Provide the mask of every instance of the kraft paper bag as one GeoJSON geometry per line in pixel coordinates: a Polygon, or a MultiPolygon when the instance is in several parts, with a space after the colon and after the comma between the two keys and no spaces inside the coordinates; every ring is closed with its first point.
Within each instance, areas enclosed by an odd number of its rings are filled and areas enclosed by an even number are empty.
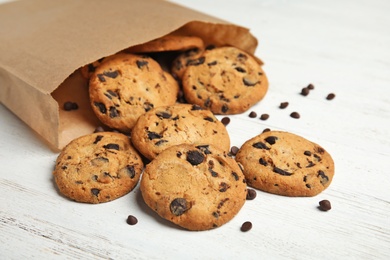
{"type": "Polygon", "coordinates": [[[82,77],[79,68],[85,65],[135,45],[144,43],[169,34],[196,36],[200,37],[209,44],[235,46],[253,55],[257,45],[257,40],[247,29],[184,7],[163,0],[50,0],[21,0],[0,5],[0,101],[35,131],[55,150],[61,149],[74,138],[90,133],[98,126],[102,125],[94,115],[89,103],[87,80],[82,77]],[[78,110],[64,111],[63,104],[67,101],[77,102],[78,110]]]}

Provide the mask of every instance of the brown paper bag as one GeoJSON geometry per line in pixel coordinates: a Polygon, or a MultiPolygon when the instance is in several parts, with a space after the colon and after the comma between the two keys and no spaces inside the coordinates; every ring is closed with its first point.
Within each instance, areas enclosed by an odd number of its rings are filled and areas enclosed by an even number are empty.
{"type": "Polygon", "coordinates": [[[38,0],[32,1],[23,0],[0,5],[0,101],[40,135],[55,149],[60,149],[73,139],[79,136],[90,133],[100,124],[89,106],[87,82],[77,72],[78,68],[99,59],[138,44],[144,43],[170,33],[199,36],[209,44],[235,46],[253,54],[257,45],[257,39],[250,34],[248,29],[228,23],[219,19],[162,0],[55,0],[38,0]],[[65,111],[62,106],[65,101],[77,102],[79,106],[79,110],[65,111]]]}

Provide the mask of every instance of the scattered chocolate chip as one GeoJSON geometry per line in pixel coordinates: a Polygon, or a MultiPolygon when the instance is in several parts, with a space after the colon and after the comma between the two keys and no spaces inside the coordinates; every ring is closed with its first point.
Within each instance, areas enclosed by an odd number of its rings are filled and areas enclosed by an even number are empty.
{"type": "Polygon", "coordinates": [[[120,148],[118,144],[110,143],[108,144],[103,146],[103,148],[107,149],[118,150],[118,152],[120,148]]]}
{"type": "Polygon", "coordinates": [[[148,65],[148,61],[144,60],[138,60],[137,59],[136,64],[139,69],[143,69],[141,68],[148,65]]]}
{"type": "Polygon", "coordinates": [[[246,200],[252,200],[256,198],[257,194],[256,190],[248,188],[247,191],[246,200]]]}
{"type": "Polygon", "coordinates": [[[230,150],[230,152],[232,155],[236,155],[239,150],[240,149],[236,146],[232,146],[230,150]]]}
{"type": "Polygon", "coordinates": [[[100,190],[96,188],[92,188],[91,191],[91,192],[94,196],[98,196],[98,195],[100,192],[100,190]]]}
{"type": "Polygon", "coordinates": [[[175,216],[179,216],[183,214],[184,212],[188,210],[188,204],[186,200],[187,199],[181,198],[175,198],[170,204],[170,209],[171,213],[175,215],[175,216]]]}
{"type": "Polygon", "coordinates": [[[267,114],[262,114],[260,117],[261,120],[267,120],[269,117],[269,115],[267,114]]]}
{"type": "Polygon", "coordinates": [[[253,111],[251,113],[250,111],[249,117],[252,118],[256,118],[257,117],[257,113],[253,111]]]}
{"type": "Polygon", "coordinates": [[[199,151],[195,150],[191,150],[187,152],[187,161],[191,163],[191,165],[197,165],[203,162],[204,160],[204,154],[199,151]]]}
{"type": "Polygon", "coordinates": [[[97,137],[96,135],[96,138],[93,144],[97,144],[98,142],[102,140],[103,136],[102,135],[98,135],[97,137]]]}
{"type": "Polygon", "coordinates": [[[309,90],[313,90],[314,89],[314,85],[310,83],[307,87],[309,90]]]}
{"type": "Polygon", "coordinates": [[[275,136],[267,136],[269,137],[265,138],[265,141],[271,145],[275,144],[275,143],[278,138],[275,136]]]}
{"type": "Polygon", "coordinates": [[[281,102],[279,108],[283,109],[287,107],[289,104],[288,102],[281,102]]]}
{"type": "Polygon", "coordinates": [[[309,151],[304,151],[304,155],[309,156],[311,156],[312,153],[309,151]]]}
{"type": "Polygon", "coordinates": [[[128,223],[126,224],[133,225],[134,225],[138,223],[138,219],[134,216],[133,215],[129,215],[126,222],[128,223]]]}
{"type": "Polygon", "coordinates": [[[225,126],[229,124],[230,122],[230,118],[228,117],[223,117],[221,120],[222,124],[226,125],[225,126]]]}
{"type": "Polygon", "coordinates": [[[270,128],[266,128],[261,132],[263,133],[271,131],[271,129],[270,128]]]}
{"type": "Polygon", "coordinates": [[[74,102],[72,102],[68,101],[64,103],[63,107],[65,111],[77,110],[78,108],[78,104],[74,102]]]}
{"type": "Polygon", "coordinates": [[[303,87],[300,94],[304,96],[307,96],[309,94],[310,90],[310,88],[309,90],[306,86],[304,89],[303,87]]]}
{"type": "Polygon", "coordinates": [[[247,221],[243,223],[241,227],[241,231],[244,232],[246,232],[252,229],[252,223],[249,221],[247,221]]]}
{"type": "Polygon", "coordinates": [[[318,208],[322,211],[329,211],[331,208],[331,204],[329,200],[322,200],[319,202],[319,206],[318,208]]]}
{"type": "Polygon", "coordinates": [[[300,114],[297,112],[293,112],[289,115],[293,118],[298,119],[300,118],[300,114]]]}
{"type": "Polygon", "coordinates": [[[269,148],[262,142],[256,142],[258,143],[254,143],[252,146],[255,148],[260,149],[264,149],[268,150],[271,148],[269,148]]]}
{"type": "Polygon", "coordinates": [[[104,71],[103,74],[104,76],[112,78],[116,78],[119,74],[120,73],[116,70],[117,71],[104,71]]]}
{"type": "Polygon", "coordinates": [[[293,174],[291,173],[290,173],[279,168],[275,166],[273,169],[273,173],[274,172],[281,175],[286,176],[290,176],[293,174]]]}
{"type": "Polygon", "coordinates": [[[333,93],[329,93],[331,94],[328,94],[326,98],[327,100],[331,100],[335,98],[335,94],[333,93]]]}

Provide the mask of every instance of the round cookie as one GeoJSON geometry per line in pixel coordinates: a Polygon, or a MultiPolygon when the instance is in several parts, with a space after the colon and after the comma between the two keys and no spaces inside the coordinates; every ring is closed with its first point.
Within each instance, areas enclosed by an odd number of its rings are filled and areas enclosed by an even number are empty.
{"type": "Polygon", "coordinates": [[[78,202],[93,203],[99,203],[111,201],[128,193],[137,185],[143,168],[143,163],[141,158],[137,151],[133,148],[128,137],[120,133],[108,132],[101,132],[83,136],[76,139],[69,143],[61,152],[57,159],[53,175],[60,192],[67,197],[78,202]]]}
{"type": "Polygon", "coordinates": [[[327,188],[331,183],[334,173],[334,163],[329,153],[322,147],[300,136],[291,133],[279,131],[267,131],[245,142],[236,155],[236,161],[240,163],[243,167],[248,186],[250,186],[270,193],[288,196],[315,196],[327,188]]]}
{"type": "Polygon", "coordinates": [[[161,37],[156,39],[142,44],[136,45],[126,49],[126,52],[133,53],[149,53],[153,52],[172,51],[182,51],[195,48],[203,48],[204,46],[203,40],[201,38],[194,36],[169,35],[168,35],[161,37]]]}
{"type": "Polygon", "coordinates": [[[250,55],[234,47],[221,47],[207,50],[197,59],[193,61],[187,68],[184,73],[182,80],[183,89],[185,98],[189,103],[196,104],[204,108],[210,109],[214,114],[238,114],[244,112],[264,97],[268,89],[268,80],[259,63],[250,55]]]}
{"type": "Polygon", "coordinates": [[[96,69],[89,82],[89,91],[90,101],[94,112],[100,121],[110,127],[125,132],[130,131],[136,122],[139,116],[155,107],[174,104],[178,95],[179,87],[175,79],[168,73],[164,71],[156,61],[147,56],[120,53],[102,62],[96,69]]]}
{"type": "Polygon", "coordinates": [[[195,63],[200,61],[196,59],[199,58],[203,51],[203,49],[195,48],[196,49],[191,49],[183,52],[180,54],[173,60],[171,70],[172,75],[178,79],[182,79],[185,69],[193,63],[195,63]]]}
{"type": "Polygon", "coordinates": [[[132,131],[131,137],[134,147],[148,159],[153,159],[161,152],[169,147],[183,143],[206,144],[211,144],[225,151],[229,151],[230,147],[230,139],[225,126],[215,117],[211,111],[203,109],[196,105],[184,104],[177,104],[173,106],[167,106],[155,108],[140,116],[132,131]]]}
{"type": "Polygon", "coordinates": [[[141,179],[140,187],[145,203],[162,217],[188,230],[206,230],[218,227],[226,223],[236,215],[245,203],[247,191],[244,176],[238,164],[226,153],[210,145],[199,146],[183,144],[166,149],[147,165],[141,179]]]}

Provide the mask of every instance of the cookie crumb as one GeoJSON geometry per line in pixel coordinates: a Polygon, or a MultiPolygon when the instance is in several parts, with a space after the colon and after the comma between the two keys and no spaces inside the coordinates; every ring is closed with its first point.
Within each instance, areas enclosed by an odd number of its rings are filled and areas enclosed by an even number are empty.
{"type": "Polygon", "coordinates": [[[329,211],[331,208],[331,204],[329,200],[322,200],[319,202],[319,206],[318,208],[322,211],[329,211]]]}
{"type": "Polygon", "coordinates": [[[269,118],[269,114],[262,114],[260,117],[261,120],[267,120],[269,118]]]}
{"type": "Polygon", "coordinates": [[[225,126],[229,124],[230,122],[230,118],[228,117],[223,117],[221,120],[222,124],[226,125],[225,126]]]}
{"type": "Polygon", "coordinates": [[[279,108],[283,109],[287,107],[289,104],[289,102],[281,102],[279,108]]]}
{"type": "Polygon", "coordinates": [[[333,93],[329,93],[326,98],[327,100],[331,100],[335,98],[335,94],[333,93]]]}
{"type": "Polygon", "coordinates": [[[138,223],[138,219],[134,216],[133,215],[129,215],[126,222],[128,223],[126,224],[133,225],[134,225],[138,223]]]}
{"type": "Polygon", "coordinates": [[[78,104],[74,102],[72,102],[68,101],[64,103],[63,107],[65,111],[77,110],[78,108],[78,104]]]}
{"type": "Polygon", "coordinates": [[[253,189],[247,189],[247,193],[246,200],[252,200],[256,198],[257,194],[255,190],[253,189]]]}
{"type": "Polygon", "coordinates": [[[289,115],[293,118],[298,119],[300,118],[300,114],[297,112],[293,112],[289,115]]]}
{"type": "Polygon", "coordinates": [[[244,232],[245,232],[249,231],[252,227],[252,223],[249,221],[247,221],[243,223],[241,227],[241,231],[244,232]]]}
{"type": "Polygon", "coordinates": [[[257,113],[255,111],[251,111],[253,112],[250,112],[249,117],[252,118],[256,118],[257,117],[257,113]]]}

